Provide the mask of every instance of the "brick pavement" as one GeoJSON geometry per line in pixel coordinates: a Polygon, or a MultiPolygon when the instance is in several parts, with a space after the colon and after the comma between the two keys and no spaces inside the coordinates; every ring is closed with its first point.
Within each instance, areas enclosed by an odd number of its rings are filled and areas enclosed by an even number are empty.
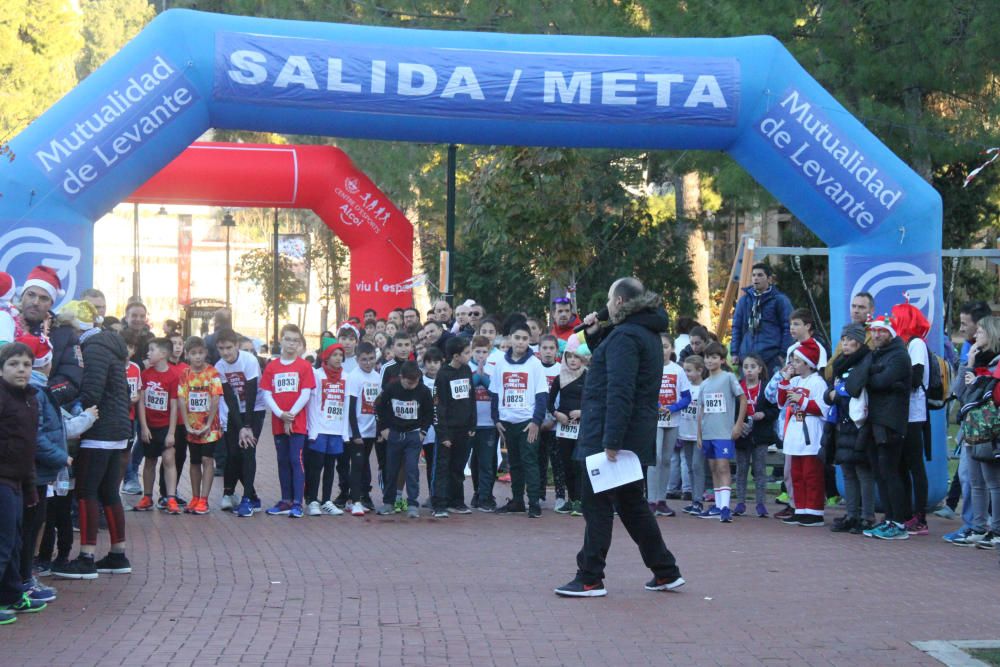
{"type": "MultiPolygon", "coordinates": [[[[260,515],[244,520],[217,511],[204,517],[126,513],[129,553],[135,571],[130,576],[104,575],[92,582],[51,579],[61,597],[44,612],[0,629],[0,665],[143,665],[486,665],[547,667],[561,665],[938,665],[908,644],[918,639],[996,639],[997,556],[993,553],[947,545],[939,536],[956,524],[935,519],[931,536],[893,543],[782,525],[773,519],[741,518],[729,526],[685,516],[658,520],[689,584],[677,593],[649,593],[641,587],[649,575],[620,523],[609,559],[606,599],[557,599],[551,589],[571,579],[584,521],[546,511],[540,520],[475,513],[442,520],[344,516],[295,519],[260,515]]],[[[266,503],[276,498],[273,446],[264,442],[259,457],[259,488],[266,503]]],[[[99,555],[106,549],[106,533],[101,532],[99,555]]]]}

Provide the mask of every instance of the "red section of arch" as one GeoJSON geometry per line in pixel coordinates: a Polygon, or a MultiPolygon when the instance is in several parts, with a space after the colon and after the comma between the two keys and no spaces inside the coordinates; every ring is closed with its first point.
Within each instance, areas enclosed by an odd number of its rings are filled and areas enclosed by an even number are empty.
{"type": "Polygon", "coordinates": [[[289,146],[213,143],[194,143],[129,197],[128,202],[241,207],[305,208],[313,210],[349,248],[351,253],[350,311],[360,317],[364,308],[374,308],[382,317],[395,307],[409,307],[412,303],[412,292],[409,286],[412,273],[413,227],[406,217],[341,150],[330,146],[293,145],[289,146]]]}

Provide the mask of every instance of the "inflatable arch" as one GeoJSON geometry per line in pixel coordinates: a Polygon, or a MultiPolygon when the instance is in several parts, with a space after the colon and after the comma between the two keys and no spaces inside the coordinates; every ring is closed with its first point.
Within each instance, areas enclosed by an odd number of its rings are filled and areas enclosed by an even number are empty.
{"type": "MultiPolygon", "coordinates": [[[[941,197],[814,81],[775,38],[763,36],[720,39],[648,39],[449,32],[286,21],[171,10],[159,15],[129,44],[10,142],[17,159],[0,167],[0,266],[22,276],[28,264],[43,258],[65,274],[70,292],[88,284],[91,270],[92,222],[134,191],[210,127],[423,142],[726,151],[830,247],[830,278],[835,332],[843,325],[852,293],[872,291],[879,313],[901,300],[904,290],[935,324],[931,344],[938,349],[942,343],[940,265],[941,197]]],[[[931,475],[931,498],[944,496],[947,475],[943,424],[937,423],[931,475]]]]}
{"type": "Polygon", "coordinates": [[[353,314],[360,316],[363,308],[371,307],[382,313],[411,304],[413,228],[401,211],[354,165],[343,151],[331,146],[302,145],[286,146],[210,143],[194,143],[129,197],[132,202],[162,204],[166,203],[240,207],[304,208],[312,210],[351,250],[350,296],[353,314]]]}

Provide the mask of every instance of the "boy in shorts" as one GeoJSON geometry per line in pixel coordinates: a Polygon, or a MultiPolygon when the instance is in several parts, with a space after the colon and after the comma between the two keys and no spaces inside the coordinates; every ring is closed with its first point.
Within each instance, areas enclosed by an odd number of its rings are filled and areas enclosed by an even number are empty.
{"type": "Polygon", "coordinates": [[[731,479],[730,462],[735,456],[735,440],[740,437],[747,409],[747,399],[735,375],[722,369],[727,353],[721,344],[714,342],[705,347],[704,354],[704,364],[710,375],[701,385],[698,413],[698,444],[710,466],[715,490],[715,504],[697,516],[701,518],[717,518],[724,523],[731,523],[731,511],[729,507],[731,492],[731,479]]]}
{"type": "Polygon", "coordinates": [[[147,511],[153,508],[152,491],[157,459],[163,457],[162,473],[165,483],[166,498],[165,509],[169,514],[180,514],[181,510],[176,498],[177,472],[175,461],[175,441],[177,421],[177,400],[178,376],[168,362],[172,349],[170,341],[164,338],[156,338],[149,343],[147,355],[148,367],[142,373],[142,390],[138,412],[144,459],[142,478],[143,488],[143,498],[132,509],[136,511],[147,511]]]}
{"type": "Polygon", "coordinates": [[[223,438],[219,415],[219,406],[223,391],[220,374],[214,366],[208,364],[208,348],[201,337],[192,336],[185,342],[184,347],[190,365],[180,375],[177,392],[177,404],[186,429],[189,453],[190,477],[193,497],[185,511],[201,515],[209,513],[208,499],[213,481],[215,468],[215,446],[223,438]]]}

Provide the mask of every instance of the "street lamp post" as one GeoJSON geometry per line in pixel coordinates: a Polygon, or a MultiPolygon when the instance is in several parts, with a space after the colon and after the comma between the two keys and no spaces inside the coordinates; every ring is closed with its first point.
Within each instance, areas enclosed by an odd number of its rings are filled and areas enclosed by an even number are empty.
{"type": "Polygon", "coordinates": [[[132,295],[133,299],[137,300],[141,299],[140,284],[139,253],[139,204],[134,202],[133,209],[133,262],[132,285],[132,295]]]}
{"type": "Polygon", "coordinates": [[[226,294],[225,301],[227,310],[231,306],[230,299],[231,263],[230,262],[230,237],[231,229],[236,226],[235,220],[228,210],[225,214],[221,224],[226,230],[226,284],[225,288],[226,294]]]}

